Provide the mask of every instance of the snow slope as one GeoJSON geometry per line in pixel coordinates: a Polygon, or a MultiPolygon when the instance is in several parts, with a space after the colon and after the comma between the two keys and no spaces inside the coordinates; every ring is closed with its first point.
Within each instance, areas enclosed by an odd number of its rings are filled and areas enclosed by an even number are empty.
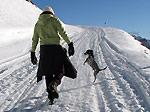
{"type": "Polygon", "coordinates": [[[0,55],[0,64],[9,60],[11,60],[15,58],[20,56],[26,52],[27,52],[26,50],[31,47],[30,42],[31,36],[32,38],[33,27],[37,20],[41,11],[40,9],[28,2],[24,0],[14,0],[16,1],[8,0],[4,0],[3,3],[0,4],[0,40],[0,50],[2,55],[0,55]],[[26,47],[26,48],[23,47],[27,46],[26,47]],[[19,42],[22,41],[21,43],[19,42]],[[28,46],[27,44],[28,42],[28,46]]]}
{"type": "MultiPolygon", "coordinates": [[[[88,27],[66,25],[67,32],[68,32],[71,39],[75,44],[75,55],[70,58],[73,63],[78,71],[78,78],[74,80],[67,78],[63,78],[62,84],[60,85],[59,90],[60,97],[57,102],[57,103],[52,106],[48,106],[48,102],[44,79],[37,85],[35,75],[36,77],[37,66],[33,66],[30,61],[30,57],[28,53],[22,54],[22,57],[17,57],[13,60],[8,60],[7,63],[1,63],[0,80],[0,100],[1,98],[0,107],[1,111],[10,112],[50,112],[48,111],[54,112],[58,111],[59,112],[110,112],[142,112],[149,111],[150,105],[150,76],[149,74],[150,70],[149,63],[150,55],[148,50],[148,55],[143,51],[148,49],[142,46],[141,46],[139,42],[135,40],[129,35],[124,31],[112,28],[88,27]],[[99,73],[96,81],[93,85],[93,72],[91,68],[87,65],[84,66],[83,63],[86,58],[83,53],[88,49],[94,49],[95,58],[101,68],[107,65],[109,67],[104,71],[99,73]],[[123,38],[124,42],[121,42],[123,38]]],[[[24,44],[24,48],[28,48],[29,43],[24,44]]],[[[63,42],[63,46],[67,48],[66,44],[63,42]]],[[[37,54],[38,57],[38,51],[37,54]]]]}
{"type": "MultiPolygon", "coordinates": [[[[65,25],[65,27],[69,36],[74,43],[75,49],[75,55],[70,58],[72,62],[75,66],[78,72],[78,76],[75,80],[64,77],[61,84],[58,88],[60,96],[56,103],[52,106],[48,105],[48,100],[46,90],[44,77],[40,83],[36,84],[36,78],[37,66],[33,66],[30,61],[30,55],[29,51],[31,47],[31,40],[33,32],[33,26],[24,27],[19,24],[12,29],[10,28],[8,23],[4,23],[7,27],[1,30],[0,35],[1,40],[0,43],[0,49],[1,53],[0,58],[0,112],[150,112],[150,51],[146,48],[140,44],[140,43],[127,33],[119,29],[111,28],[76,26],[69,25],[65,25]],[[96,82],[92,83],[94,78],[92,69],[87,65],[83,65],[83,63],[87,57],[83,53],[88,49],[93,49],[94,51],[95,58],[100,68],[107,66],[108,68],[104,71],[99,72],[96,82]]],[[[39,47],[36,52],[37,57],[39,60],[39,47]]],[[[30,6],[39,13],[40,12],[38,8],[30,6]]],[[[62,45],[67,48],[69,48],[63,40],[62,45]]],[[[26,5],[26,1],[20,0],[20,4],[25,3],[26,5]]],[[[34,24],[36,20],[32,20],[34,24]]],[[[25,21],[22,23],[26,23],[25,21]]]]}
{"type": "Polygon", "coordinates": [[[0,29],[4,29],[4,28],[8,29],[13,28],[27,27],[27,28],[34,25],[40,12],[42,11],[34,5],[33,5],[30,3],[24,0],[14,0],[16,1],[8,0],[4,0],[0,5],[0,29]]]}

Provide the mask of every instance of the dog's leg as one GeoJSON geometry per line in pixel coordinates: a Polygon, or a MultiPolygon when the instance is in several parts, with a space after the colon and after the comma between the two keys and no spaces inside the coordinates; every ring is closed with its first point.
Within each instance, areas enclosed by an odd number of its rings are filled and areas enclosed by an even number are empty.
{"type": "Polygon", "coordinates": [[[96,77],[99,71],[100,70],[94,70],[94,79],[93,84],[95,82],[97,77],[96,77]]]}
{"type": "Polygon", "coordinates": [[[86,61],[87,63],[88,58],[84,61],[83,65],[85,65],[86,61]]]}
{"type": "Polygon", "coordinates": [[[95,76],[97,75],[99,71],[105,70],[107,67],[107,65],[105,68],[97,70],[94,70],[94,79],[93,84],[95,82],[97,77],[95,76]]]}
{"type": "Polygon", "coordinates": [[[94,70],[94,79],[93,84],[96,80],[96,74],[94,70]]]}

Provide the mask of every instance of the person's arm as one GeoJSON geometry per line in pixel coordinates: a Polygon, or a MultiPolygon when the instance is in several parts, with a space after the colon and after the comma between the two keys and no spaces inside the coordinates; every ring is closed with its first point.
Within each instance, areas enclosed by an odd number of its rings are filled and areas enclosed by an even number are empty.
{"type": "Polygon", "coordinates": [[[34,32],[32,39],[32,44],[31,57],[31,61],[33,65],[37,64],[37,59],[35,55],[35,51],[38,43],[39,38],[38,34],[36,30],[36,26],[35,25],[34,32]]]}
{"type": "Polygon", "coordinates": [[[70,42],[69,37],[67,35],[66,30],[65,32],[64,28],[61,23],[59,19],[57,17],[56,21],[57,19],[56,23],[57,29],[62,38],[63,38],[68,45],[69,46],[68,51],[69,56],[73,56],[74,54],[74,47],[73,42],[70,42]]]}
{"type": "Polygon", "coordinates": [[[39,39],[39,36],[36,29],[36,25],[35,24],[34,33],[32,39],[32,52],[35,52],[39,39]]]}
{"type": "Polygon", "coordinates": [[[64,28],[61,23],[59,19],[58,18],[56,22],[57,26],[57,29],[62,38],[64,39],[67,44],[70,44],[71,43],[67,34],[65,30],[64,29],[64,28]]]}

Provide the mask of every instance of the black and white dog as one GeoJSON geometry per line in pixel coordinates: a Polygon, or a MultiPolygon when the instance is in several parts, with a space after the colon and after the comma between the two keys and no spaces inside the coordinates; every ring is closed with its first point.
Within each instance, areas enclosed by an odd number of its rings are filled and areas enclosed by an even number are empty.
{"type": "Polygon", "coordinates": [[[93,81],[94,83],[96,79],[96,75],[97,75],[99,71],[105,70],[107,67],[107,65],[105,68],[101,69],[99,68],[94,58],[93,51],[94,50],[89,50],[91,49],[87,50],[84,54],[89,56],[87,58],[84,63],[84,66],[87,61],[87,64],[91,66],[94,71],[94,81],[93,81]]]}

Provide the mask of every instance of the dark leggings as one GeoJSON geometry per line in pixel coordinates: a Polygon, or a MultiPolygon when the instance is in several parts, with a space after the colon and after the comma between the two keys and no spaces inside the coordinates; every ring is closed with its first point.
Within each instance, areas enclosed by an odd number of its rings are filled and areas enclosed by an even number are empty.
{"type": "Polygon", "coordinates": [[[46,82],[47,92],[49,93],[48,87],[51,82],[56,81],[57,81],[58,85],[61,83],[61,80],[63,76],[64,75],[60,73],[59,75],[49,75],[45,76],[46,82]]]}

